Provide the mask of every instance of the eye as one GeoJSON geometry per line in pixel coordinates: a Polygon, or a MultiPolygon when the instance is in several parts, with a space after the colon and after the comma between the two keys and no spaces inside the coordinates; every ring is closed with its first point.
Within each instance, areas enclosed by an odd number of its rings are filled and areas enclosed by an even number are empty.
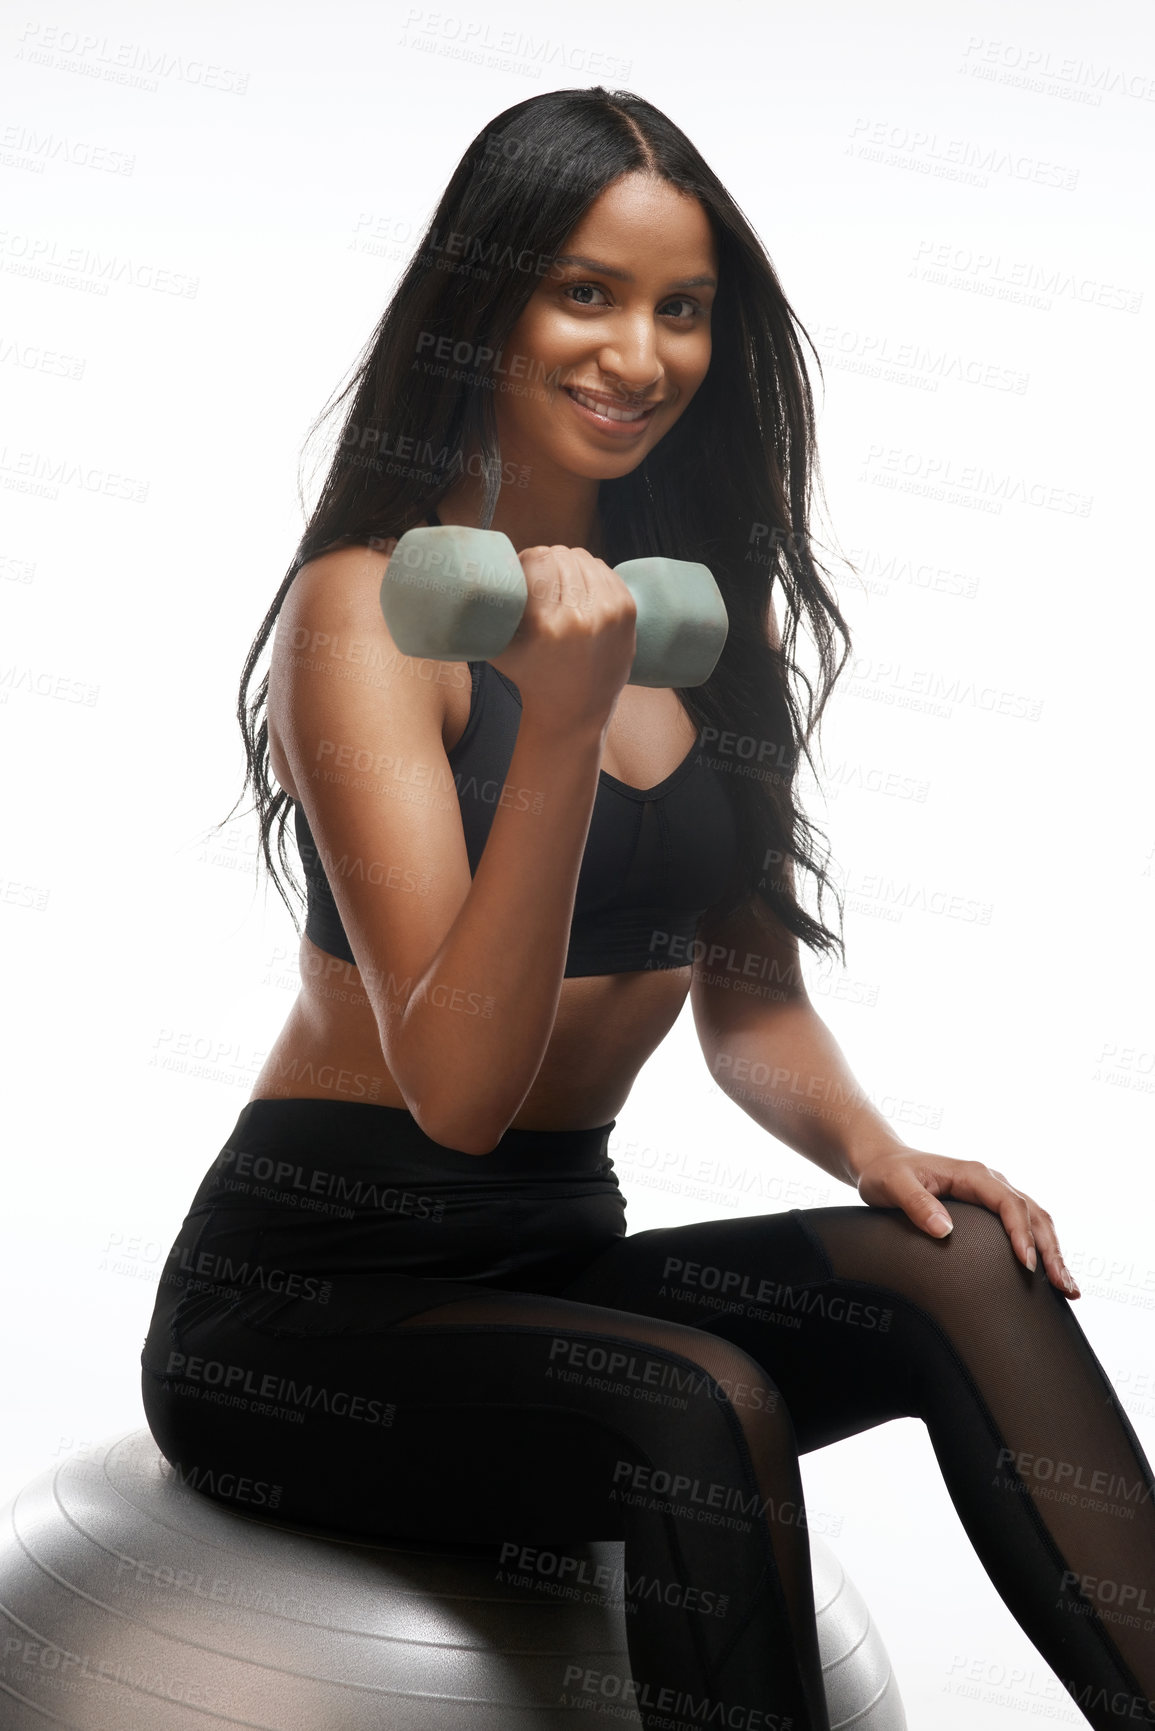
{"type": "MultiPolygon", "coordinates": [[[[604,294],[604,292],[598,285],[590,283],[578,283],[569,286],[562,291],[566,296],[592,292],[604,294]]],[[[587,301],[580,301],[573,304],[586,305],[595,304],[587,301]]]]}
{"type": "Polygon", "coordinates": [[[679,302],[690,309],[689,313],[681,322],[685,322],[701,313],[704,309],[695,301],[686,295],[679,295],[673,298],[674,304],[679,302]]]}
{"type": "MultiPolygon", "coordinates": [[[[665,305],[680,304],[689,309],[687,313],[676,317],[676,322],[688,323],[702,314],[703,308],[689,296],[678,295],[671,298],[665,305]]],[[[568,285],[561,291],[567,297],[594,293],[605,296],[605,290],[598,284],[584,282],[568,285]]],[[[586,307],[596,306],[600,303],[584,300],[573,300],[571,304],[586,307]]]]}

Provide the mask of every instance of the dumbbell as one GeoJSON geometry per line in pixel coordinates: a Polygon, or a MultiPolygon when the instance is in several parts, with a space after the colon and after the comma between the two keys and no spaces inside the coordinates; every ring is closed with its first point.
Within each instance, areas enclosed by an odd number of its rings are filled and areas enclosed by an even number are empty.
{"type": "MultiPolygon", "coordinates": [[[[411,528],[398,540],[381,583],[379,604],[396,646],[407,655],[447,661],[487,660],[509,647],[529,599],[524,573],[511,541],[504,533],[453,524],[411,528]]],[[[693,687],[704,683],[712,674],[727,637],[728,619],[723,599],[709,568],[699,563],[654,556],[625,561],[614,568],[629,588],[636,605],[636,650],[628,684],[653,687],[693,687]]]]}

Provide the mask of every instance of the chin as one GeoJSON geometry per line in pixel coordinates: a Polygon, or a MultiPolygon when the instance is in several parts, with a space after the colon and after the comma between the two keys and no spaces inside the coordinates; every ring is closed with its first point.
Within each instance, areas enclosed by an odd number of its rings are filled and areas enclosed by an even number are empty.
{"type": "MultiPolygon", "coordinates": [[[[651,447],[648,443],[638,449],[616,451],[595,449],[577,439],[566,441],[564,448],[558,452],[556,460],[571,471],[592,478],[615,478],[629,473],[643,461],[651,447]]],[[[540,448],[550,448],[543,439],[540,448]]]]}

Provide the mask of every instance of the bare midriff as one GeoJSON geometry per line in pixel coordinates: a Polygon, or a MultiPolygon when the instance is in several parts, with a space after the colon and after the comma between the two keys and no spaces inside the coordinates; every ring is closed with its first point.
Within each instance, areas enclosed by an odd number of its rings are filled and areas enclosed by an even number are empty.
{"type": "MultiPolygon", "coordinates": [[[[674,1024],[688,994],[692,969],[688,966],[563,979],[552,1035],[537,1074],[510,1127],[534,1130],[580,1129],[604,1125],[620,1113],[640,1069],[674,1024]]],[[[254,1085],[250,1099],[325,1098],[408,1108],[384,1060],[376,1019],[358,967],[322,951],[302,933],[299,955],[301,989],[254,1085]]],[[[606,733],[602,770],[634,788],[657,787],[685,757],[696,739],[696,729],[673,690],[624,686],[606,733]]],[[[470,685],[468,679],[444,686],[443,744],[450,751],[463,734],[469,717],[470,685]]],[[[268,717],[270,765],[280,787],[295,801],[296,792],[280,749],[271,708],[268,717]]]]}

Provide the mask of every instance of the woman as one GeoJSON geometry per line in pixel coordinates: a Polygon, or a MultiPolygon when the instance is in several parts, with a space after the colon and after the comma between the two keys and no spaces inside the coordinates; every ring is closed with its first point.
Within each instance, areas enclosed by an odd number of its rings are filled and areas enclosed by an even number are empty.
{"type": "Polygon", "coordinates": [[[291,805],[309,889],[300,996],[175,1242],[141,1362],[148,1423],[168,1458],[276,1483],[279,1517],[369,1535],[534,1542],[623,1536],[626,1578],[660,1585],[626,1602],[633,1686],[643,1724],[826,1727],[798,1455],[902,1415],[924,1419],[953,1502],[997,1590],[1095,1728],[1155,1723],[1155,1646],[1139,1608],[1155,1572],[1152,1470],[1068,1303],[1076,1295],[1048,1212],[980,1159],[951,1158],[906,1146],[862,1095],[803,987],[798,946],[842,951],[841,939],[795,897],[795,867],[828,881],[794,792],[796,773],[850,640],[809,544],[813,409],[797,323],[754,232],[686,137],[646,101],[597,88],[537,96],[502,113],[468,149],[354,379],[340,446],[296,557],[248,656],[239,706],[269,869],[271,821],[291,805]],[[690,995],[706,1063],[759,1124],[858,1192],[861,1203],[628,1233],[607,1140],[639,1070],[690,995]],[[517,550],[531,593],[517,636],[491,663],[416,662],[398,652],[381,617],[379,589],[398,535],[428,522],[503,530],[517,550]],[[613,565],[655,551],[708,564],[727,602],[730,634],[711,680],[687,692],[630,686],[635,605],[613,565]],[[752,1059],[802,1079],[780,1094],[728,1082],[752,1059]],[[819,650],[818,687],[807,684],[792,655],[800,621],[819,650]],[[270,674],[246,709],[247,681],[277,619],[270,674]],[[1060,1461],[1079,1495],[1061,1496],[1038,1460],[1060,1461]]]}

